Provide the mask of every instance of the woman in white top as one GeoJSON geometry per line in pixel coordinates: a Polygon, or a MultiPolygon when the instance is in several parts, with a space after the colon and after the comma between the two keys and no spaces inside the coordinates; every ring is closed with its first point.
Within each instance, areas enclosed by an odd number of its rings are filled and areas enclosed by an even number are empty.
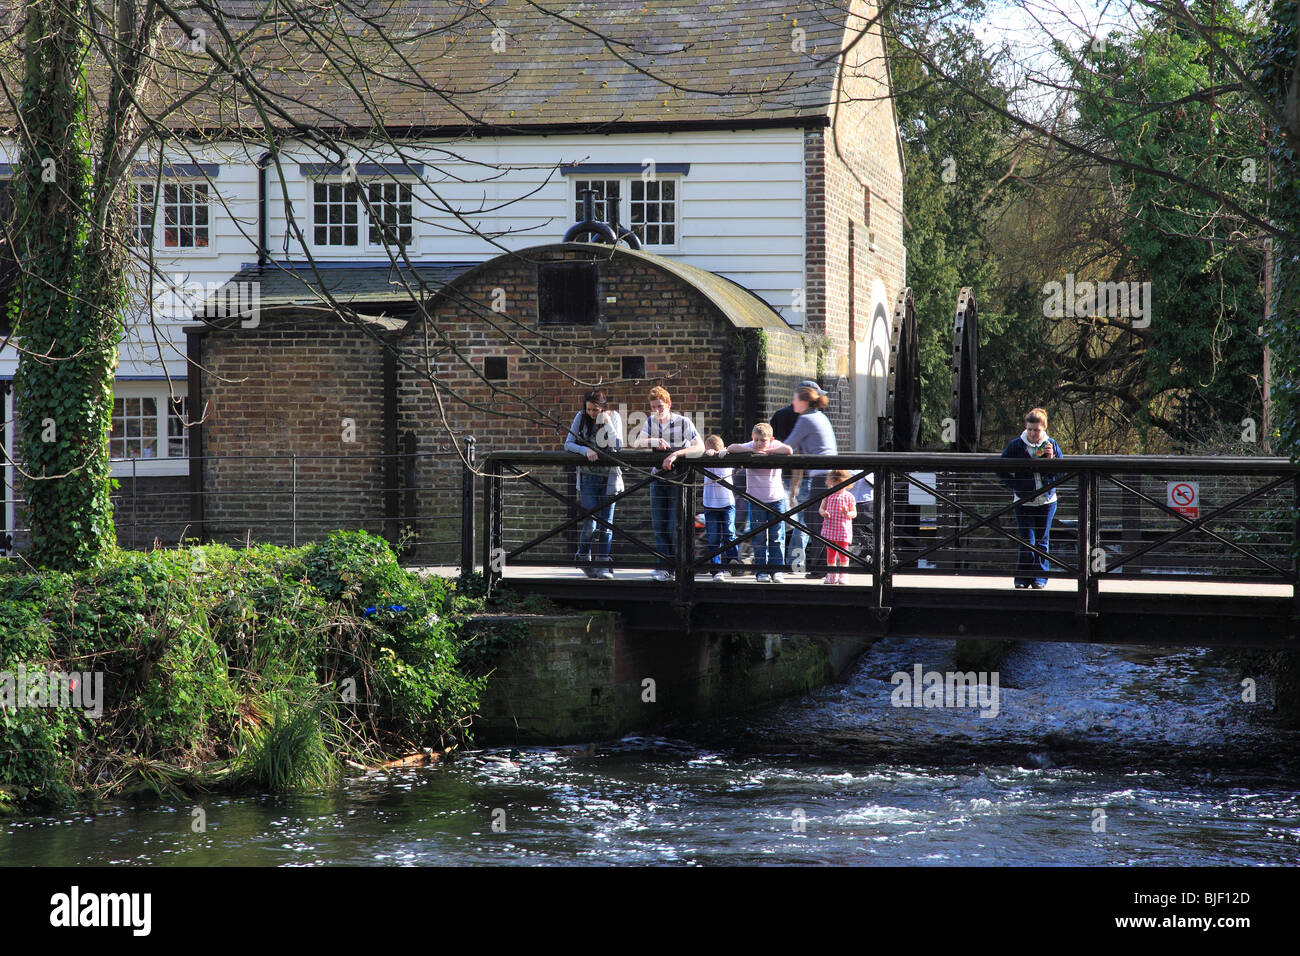
{"type": "MultiPolygon", "coordinates": [[[[780,468],[764,469],[747,468],[746,472],[747,494],[763,504],[757,505],[751,502],[751,525],[759,525],[772,520],[785,510],[786,502],[780,468]]],[[[754,537],[754,564],[760,566],[772,566],[772,572],[761,571],[756,574],[756,581],[780,583],[785,579],[779,568],[784,565],[784,522],[777,522],[754,537]]],[[[774,439],[772,427],[766,423],[760,423],[753,428],[753,440],[747,443],[730,445],[724,453],[750,452],[754,454],[790,454],[792,450],[790,446],[774,439]]]]}

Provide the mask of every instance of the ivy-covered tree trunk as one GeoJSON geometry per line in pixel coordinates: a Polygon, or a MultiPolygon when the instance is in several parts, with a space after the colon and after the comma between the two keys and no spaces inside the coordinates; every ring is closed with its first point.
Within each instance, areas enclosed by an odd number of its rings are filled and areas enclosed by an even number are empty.
{"type": "Polygon", "coordinates": [[[87,0],[31,0],[26,4],[25,71],[18,132],[22,152],[16,172],[15,251],[21,271],[14,330],[22,349],[15,383],[22,437],[18,457],[24,470],[33,559],[42,565],[67,569],[87,566],[114,543],[107,442],[111,419],[113,374],[120,337],[123,282],[120,269],[114,270],[113,222],[95,212],[92,148],[87,109],[87,0]]]}

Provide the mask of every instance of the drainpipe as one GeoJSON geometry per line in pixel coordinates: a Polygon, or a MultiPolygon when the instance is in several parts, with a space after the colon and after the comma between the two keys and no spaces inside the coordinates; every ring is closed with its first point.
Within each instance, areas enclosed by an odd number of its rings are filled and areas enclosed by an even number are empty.
{"type": "Polygon", "coordinates": [[[257,160],[258,176],[258,238],[257,263],[259,274],[263,272],[266,265],[269,261],[269,254],[267,242],[267,169],[271,160],[275,155],[274,150],[268,150],[257,160]]]}

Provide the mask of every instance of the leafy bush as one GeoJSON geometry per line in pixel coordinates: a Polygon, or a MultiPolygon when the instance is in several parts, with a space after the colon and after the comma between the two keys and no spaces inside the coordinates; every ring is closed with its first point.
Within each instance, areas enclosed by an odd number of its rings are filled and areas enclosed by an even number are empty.
{"type": "Polygon", "coordinates": [[[362,532],[337,532],[320,544],[293,549],[264,546],[239,551],[218,545],[149,553],[115,552],[96,569],[69,573],[4,567],[0,572],[0,671],[104,672],[103,716],[97,720],[71,709],[0,709],[0,808],[7,798],[63,804],[76,789],[109,794],[143,784],[158,789],[174,782],[280,789],[320,785],[335,777],[340,760],[364,761],[398,749],[427,744],[450,747],[463,737],[482,685],[458,665],[465,644],[458,627],[483,601],[457,592],[454,583],[404,571],[385,541],[362,532]]]}

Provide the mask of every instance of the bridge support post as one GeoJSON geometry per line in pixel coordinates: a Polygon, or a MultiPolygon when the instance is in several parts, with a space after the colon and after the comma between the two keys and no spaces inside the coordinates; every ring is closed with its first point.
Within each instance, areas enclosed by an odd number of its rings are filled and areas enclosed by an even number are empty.
{"type": "Polygon", "coordinates": [[[893,513],[894,477],[890,468],[881,466],[878,470],[873,503],[873,520],[875,527],[873,554],[872,602],[873,610],[879,615],[886,615],[892,603],[893,551],[894,546],[893,525],[893,513]]]}
{"type": "Polygon", "coordinates": [[[1077,613],[1086,618],[1096,617],[1099,610],[1098,573],[1092,569],[1096,550],[1100,545],[1100,533],[1098,480],[1096,472],[1084,470],[1078,473],[1078,523],[1076,560],[1078,568],[1077,579],[1078,594],[1077,613]]]}
{"type": "Polygon", "coordinates": [[[483,483],[483,523],[482,544],[483,572],[488,595],[502,575],[504,564],[504,553],[501,547],[502,505],[502,479],[503,469],[500,461],[491,461],[482,473],[483,483]]]}
{"type": "Polygon", "coordinates": [[[476,439],[472,436],[466,436],[464,440],[463,472],[462,477],[461,554],[461,577],[474,572],[474,536],[475,514],[474,477],[475,449],[476,439]]]}
{"type": "Polygon", "coordinates": [[[675,559],[677,564],[675,570],[677,597],[677,609],[685,624],[689,622],[691,606],[694,600],[695,520],[694,468],[685,461],[679,460],[676,466],[680,470],[678,476],[678,523],[675,559]]]}

